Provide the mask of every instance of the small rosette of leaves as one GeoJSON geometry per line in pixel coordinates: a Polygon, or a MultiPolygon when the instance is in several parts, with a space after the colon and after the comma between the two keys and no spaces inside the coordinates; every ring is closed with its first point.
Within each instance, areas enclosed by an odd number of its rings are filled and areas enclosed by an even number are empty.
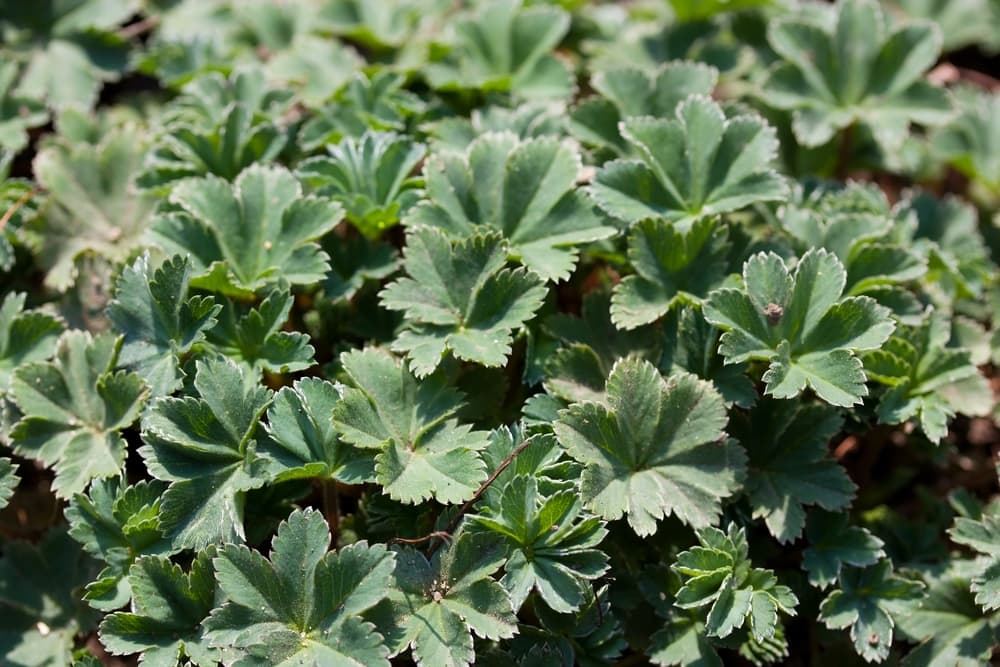
{"type": "Polygon", "coordinates": [[[619,65],[599,71],[591,79],[591,85],[599,95],[585,99],[571,110],[568,128],[581,142],[619,154],[630,153],[629,144],[624,140],[619,130],[621,121],[627,118],[640,116],[671,117],[678,104],[691,95],[711,95],[718,81],[718,70],[704,63],[676,60],[664,64],[654,69],[643,68],[632,65],[619,65]]]}
{"type": "Polygon", "coordinates": [[[344,547],[338,551],[329,551],[331,540],[329,526],[321,514],[312,510],[297,510],[281,523],[272,542],[270,559],[242,545],[223,544],[214,560],[216,579],[228,600],[213,610],[203,624],[209,643],[233,656],[231,664],[239,666],[293,664],[326,665],[388,665],[389,651],[381,634],[360,616],[388,595],[397,558],[382,545],[370,545],[362,541],[344,547]]]}
{"type": "Polygon", "coordinates": [[[633,530],[642,537],[656,532],[656,521],[673,513],[686,524],[699,527],[713,523],[721,512],[721,500],[736,492],[745,469],[745,453],[723,431],[727,418],[723,401],[711,384],[683,372],[664,379],[651,363],[633,357],[619,361],[609,374],[604,401],[575,403],[560,413],[554,427],[557,438],[570,457],[585,465],[580,490],[585,507],[609,521],[625,516],[633,530]]]}
{"type": "Polygon", "coordinates": [[[536,275],[522,268],[505,268],[509,249],[498,233],[481,234],[452,241],[443,233],[433,228],[418,228],[408,233],[403,265],[407,275],[387,285],[379,295],[385,308],[404,312],[407,327],[394,341],[392,349],[407,353],[413,372],[422,378],[434,371],[449,351],[456,358],[489,366],[502,366],[511,352],[513,332],[529,320],[540,307],[546,293],[543,283],[536,275]]]}
{"type": "Polygon", "coordinates": [[[83,597],[93,607],[106,611],[118,609],[128,602],[131,596],[128,575],[136,558],[146,555],[168,556],[175,551],[160,529],[159,522],[160,497],[167,486],[158,481],[142,481],[130,486],[119,476],[95,481],[87,495],[76,494],[66,511],[66,517],[70,525],[69,534],[91,555],[107,565],[87,587],[83,597]]]}
{"type": "Polygon", "coordinates": [[[804,253],[810,248],[824,248],[838,257],[846,271],[845,293],[850,296],[865,294],[890,307],[898,317],[912,318],[920,313],[920,304],[906,288],[919,282],[928,272],[928,262],[921,252],[904,241],[905,233],[899,228],[904,224],[890,216],[886,201],[873,202],[872,210],[868,210],[853,198],[866,196],[860,186],[849,186],[843,190],[828,190],[821,187],[807,193],[798,193],[801,200],[786,207],[781,219],[782,227],[792,235],[795,249],[804,253]],[[886,203],[885,211],[876,205],[886,203]]]}
{"type": "Polygon", "coordinates": [[[397,551],[393,585],[386,601],[370,614],[381,627],[390,628],[392,654],[397,655],[409,648],[418,667],[434,667],[441,665],[464,667],[476,662],[473,634],[488,640],[509,639],[517,633],[517,620],[507,590],[491,577],[504,562],[505,550],[501,541],[462,531],[447,547],[437,550],[429,559],[416,549],[406,548],[397,551]]]}
{"type": "Polygon", "coordinates": [[[288,319],[293,305],[294,297],[285,281],[281,281],[257,304],[250,308],[234,300],[225,300],[218,316],[218,323],[207,332],[205,346],[237,363],[241,368],[248,382],[256,381],[264,371],[275,373],[285,373],[305,370],[314,364],[314,349],[307,334],[301,332],[282,330],[288,319]]]}
{"type": "Polygon", "coordinates": [[[683,585],[676,593],[674,605],[682,609],[697,609],[709,607],[705,622],[705,634],[710,637],[725,638],[746,625],[756,641],[761,642],[774,637],[779,621],[779,612],[794,616],[798,599],[789,587],[779,584],[777,578],[771,570],[754,568],[749,558],[745,530],[730,523],[727,533],[710,525],[697,530],[699,545],[679,554],[672,568],[683,578],[683,585]]]}
{"type": "Polygon", "coordinates": [[[149,255],[145,254],[123,270],[116,283],[115,296],[108,307],[108,317],[114,327],[125,338],[118,364],[139,373],[151,387],[154,396],[169,394],[178,386],[182,378],[179,366],[181,357],[191,351],[194,346],[204,340],[206,331],[214,327],[220,307],[211,296],[192,295],[190,287],[192,270],[189,258],[176,255],[153,269],[149,255]]]}
{"type": "Polygon", "coordinates": [[[328,197],[344,206],[346,220],[368,238],[374,239],[399,222],[400,218],[417,202],[422,194],[422,179],[413,177],[412,172],[424,157],[424,147],[407,136],[369,131],[357,139],[346,137],[339,143],[326,148],[330,155],[308,159],[298,166],[298,177],[320,196],[328,197]]]}
{"type": "Polygon", "coordinates": [[[260,443],[260,449],[268,455],[272,466],[270,471],[275,482],[297,479],[332,479],[347,484],[359,484],[375,480],[374,454],[359,449],[341,440],[333,422],[334,409],[341,397],[340,391],[333,383],[317,378],[303,378],[277,392],[267,414],[267,422],[264,427],[269,437],[260,443]]]}
{"type": "Polygon", "coordinates": [[[507,482],[496,505],[483,508],[483,513],[467,517],[483,528],[503,538],[512,548],[504,566],[505,574],[501,582],[510,594],[515,609],[519,609],[534,589],[552,610],[561,613],[577,612],[591,593],[591,581],[603,575],[608,567],[607,556],[596,548],[607,534],[602,520],[584,514],[579,494],[573,483],[560,484],[526,475],[519,475],[507,482]]]}
{"type": "Polygon", "coordinates": [[[92,479],[116,475],[124,463],[127,445],[119,433],[137,420],[150,391],[138,374],[115,370],[122,342],[121,338],[108,334],[93,336],[89,333],[75,330],[64,333],[57,342],[54,361],[23,364],[15,370],[10,388],[11,397],[23,415],[9,435],[17,454],[37,459],[54,469],[56,477],[52,488],[60,498],[67,498],[84,490],[92,479]]]}
{"type": "Polygon", "coordinates": [[[782,201],[789,194],[785,180],[768,166],[777,154],[778,142],[775,132],[760,116],[748,114],[727,118],[720,105],[705,96],[693,95],[678,105],[672,117],[656,118],[647,116],[627,118],[620,125],[621,133],[639,159],[619,159],[607,163],[598,170],[591,188],[595,199],[605,212],[630,224],[647,218],[662,218],[687,224],[696,219],[738,210],[759,202],[782,201]]]}
{"type": "Polygon", "coordinates": [[[764,373],[765,393],[776,398],[796,398],[808,385],[822,399],[834,405],[849,406],[860,403],[867,394],[866,378],[858,351],[877,349],[895,329],[888,310],[866,296],[841,298],[847,277],[843,266],[833,254],[820,249],[808,251],[798,262],[794,274],[789,272],[783,260],[774,253],[757,253],[744,264],[742,289],[723,288],[712,293],[704,306],[706,320],[725,330],[718,349],[729,364],[755,360],[768,361],[768,370],[764,373]]]}
{"type": "Polygon", "coordinates": [[[501,232],[509,244],[511,257],[547,280],[556,281],[568,278],[576,263],[578,246],[614,235],[616,231],[595,208],[591,199],[575,186],[581,167],[579,155],[566,143],[549,136],[521,141],[512,132],[485,134],[471,143],[464,154],[445,152],[429,158],[424,169],[428,201],[419,204],[404,221],[407,225],[437,227],[453,237],[460,238],[491,229],[501,232]]]}
{"type": "Polygon", "coordinates": [[[216,603],[216,588],[212,560],[214,550],[210,548],[198,552],[187,572],[164,556],[143,556],[136,561],[128,575],[132,601],[129,611],[118,611],[105,617],[100,626],[100,641],[112,654],[121,655],[140,653],[145,666],[173,665],[182,659],[198,667],[215,667],[221,658],[221,652],[205,639],[202,624],[216,603]]]}
{"type": "Polygon", "coordinates": [[[877,412],[880,422],[899,425],[913,419],[930,441],[937,443],[947,434],[949,421],[958,412],[971,415],[986,414],[992,406],[989,384],[972,362],[969,350],[949,346],[951,336],[951,322],[940,313],[931,312],[919,327],[902,326],[878,349],[864,355],[866,371],[872,379],[889,387],[880,397],[877,412]]]}
{"type": "Polygon", "coordinates": [[[241,542],[245,536],[243,520],[246,491],[265,485],[268,480],[266,461],[257,454],[255,436],[260,419],[271,402],[273,392],[254,383],[247,383],[240,368],[227,359],[197,361],[194,388],[197,395],[180,398],[162,397],[153,402],[141,421],[144,444],[138,451],[152,476],[169,484],[160,501],[161,528],[176,548],[201,548],[216,542],[241,542]]]}
{"type": "Polygon", "coordinates": [[[570,26],[570,15],[559,7],[546,5],[522,6],[521,0],[498,0],[480,6],[478,12],[458,18],[453,24],[453,39],[446,46],[445,56],[424,65],[423,74],[433,88],[444,91],[475,90],[485,92],[508,92],[519,98],[532,99],[567,98],[573,91],[574,85],[569,68],[551,53],[567,33],[570,26]]]}
{"type": "Polygon", "coordinates": [[[340,360],[353,386],[344,388],[341,399],[333,408],[334,421],[343,440],[361,449],[375,450],[375,475],[384,492],[395,500],[415,505],[433,497],[441,503],[459,503],[471,498],[486,477],[485,466],[478,453],[487,446],[489,434],[459,423],[455,416],[464,405],[463,396],[458,390],[447,387],[438,376],[418,381],[402,363],[383,350],[370,349],[344,353],[340,360]]]}
{"type": "Polygon", "coordinates": [[[271,162],[286,145],[286,132],[274,124],[255,118],[254,111],[240,104],[230,105],[221,120],[215,125],[204,127],[194,124],[172,123],[164,128],[155,145],[145,159],[142,172],[137,176],[137,185],[165,195],[181,180],[211,174],[230,181],[251,164],[271,162]]]}
{"type": "Polygon", "coordinates": [[[182,181],[171,192],[169,199],[175,210],[159,215],[154,228],[155,239],[169,252],[189,255],[194,272],[191,285],[228,294],[246,296],[282,279],[293,285],[317,282],[323,278],[328,268],[328,258],[315,241],[336,226],[343,214],[341,207],[333,202],[310,196],[303,196],[301,185],[289,171],[283,168],[255,164],[242,171],[233,184],[215,175],[182,181]]]}
{"type": "Polygon", "coordinates": [[[818,146],[831,140],[836,132],[861,122],[869,127],[878,141],[888,149],[897,149],[906,137],[911,122],[927,125],[943,124],[951,117],[952,108],[948,93],[925,79],[924,74],[937,60],[941,45],[941,34],[932,23],[910,22],[889,29],[881,6],[873,0],[839,0],[831,21],[820,21],[810,14],[775,19],[768,27],[768,42],[782,59],[763,84],[761,98],[767,105],[793,111],[793,130],[798,141],[805,146],[818,146]]]}
{"type": "Polygon", "coordinates": [[[678,225],[661,219],[650,219],[639,222],[631,228],[628,238],[628,254],[630,263],[637,273],[624,278],[614,289],[611,306],[611,317],[617,327],[629,329],[654,322],[680,303],[691,302],[698,304],[715,288],[719,287],[728,274],[730,244],[728,240],[728,228],[717,218],[707,218],[696,221],[683,232],[678,225]]]}

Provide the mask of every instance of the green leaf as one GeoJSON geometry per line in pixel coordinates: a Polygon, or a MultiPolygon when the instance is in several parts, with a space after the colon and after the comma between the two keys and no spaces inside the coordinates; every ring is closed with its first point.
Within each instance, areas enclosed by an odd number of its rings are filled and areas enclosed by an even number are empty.
{"type": "Polygon", "coordinates": [[[119,364],[139,373],[151,387],[154,396],[165,395],[174,391],[180,383],[179,357],[189,352],[193,346],[204,340],[205,332],[213,327],[220,308],[211,296],[190,295],[191,266],[188,258],[175,255],[153,270],[149,255],[145,254],[133,264],[124,268],[115,285],[115,297],[108,306],[108,316],[113,326],[125,337],[119,364]]]}
{"type": "Polygon", "coordinates": [[[888,656],[893,639],[894,615],[907,613],[907,604],[920,599],[924,596],[924,586],[921,582],[905,578],[893,573],[891,560],[883,559],[878,564],[861,569],[849,568],[843,570],[840,577],[840,587],[828,595],[821,604],[819,619],[830,629],[850,628],[850,635],[857,653],[868,662],[880,662],[888,656]]]}
{"type": "Polygon", "coordinates": [[[830,440],[841,428],[844,419],[835,408],[821,404],[805,405],[790,401],[769,400],[758,403],[750,413],[735,413],[730,423],[730,432],[746,450],[748,457],[746,488],[755,518],[763,518],[771,534],[782,544],[799,538],[806,523],[805,507],[816,504],[829,512],[846,508],[854,497],[856,488],[844,469],[829,456],[828,445],[830,440]]]}
{"type": "Polygon", "coordinates": [[[83,143],[48,145],[37,154],[33,163],[34,175],[50,195],[37,216],[27,228],[36,240],[38,264],[46,270],[45,285],[64,292],[75,283],[78,272],[76,263],[81,256],[91,253],[111,262],[125,261],[144,243],[153,205],[152,199],[135,192],[133,178],[144,152],[144,138],[134,127],[112,131],[95,145],[83,143]]]}
{"type": "Polygon", "coordinates": [[[261,417],[271,402],[272,391],[258,386],[248,387],[241,369],[229,360],[197,361],[194,387],[198,395],[181,398],[162,397],[153,402],[142,419],[142,434],[145,444],[138,450],[153,478],[170,483],[162,496],[160,516],[161,526],[176,548],[201,548],[216,542],[238,542],[244,538],[243,516],[246,492],[267,482],[267,462],[256,453],[255,431],[261,417]]]}
{"type": "Polygon", "coordinates": [[[863,196],[860,186],[849,185],[842,190],[819,188],[808,194],[797,193],[804,201],[791,204],[785,208],[781,218],[782,225],[795,239],[797,249],[805,253],[810,247],[824,248],[837,256],[844,265],[847,274],[845,289],[848,295],[870,294],[877,299],[885,289],[911,284],[927,274],[927,261],[897,237],[898,226],[888,210],[871,211],[858,209],[852,196],[863,196]],[[851,193],[856,187],[860,192],[851,193]]]}
{"type": "Polygon", "coordinates": [[[706,320],[700,308],[690,305],[685,305],[667,314],[663,326],[663,346],[658,365],[661,373],[668,376],[678,372],[689,372],[711,382],[727,403],[748,409],[758,400],[757,391],[751,379],[746,373],[746,364],[727,364],[718,352],[718,345],[721,332],[706,320]]]}
{"type": "Polygon", "coordinates": [[[810,513],[806,531],[809,546],[803,553],[802,567],[808,572],[809,583],[821,589],[825,589],[840,578],[843,566],[865,567],[876,563],[885,556],[882,540],[874,536],[865,528],[849,525],[849,515],[845,513],[831,513],[820,511],[810,513]]]}
{"type": "Polygon", "coordinates": [[[621,133],[640,157],[636,160],[616,160],[607,163],[598,170],[592,188],[595,201],[608,214],[632,224],[651,216],[689,224],[692,220],[738,210],[758,202],[781,201],[787,197],[788,189],[785,180],[767,166],[776,156],[778,141],[774,130],[757,115],[740,115],[727,119],[720,105],[706,97],[693,94],[678,106],[672,118],[635,117],[625,119],[621,125],[621,133]]]}
{"type": "Polygon", "coordinates": [[[404,74],[386,69],[379,69],[367,76],[358,72],[347,85],[337,93],[331,103],[317,110],[302,126],[298,139],[303,150],[312,151],[331,143],[336,143],[346,136],[360,137],[369,130],[401,131],[405,129],[407,119],[423,112],[427,106],[424,100],[404,88],[407,80],[404,74]]]}
{"type": "Polygon", "coordinates": [[[516,619],[507,591],[490,576],[504,563],[504,550],[500,542],[462,532],[450,545],[435,552],[430,560],[413,548],[404,548],[396,553],[397,564],[394,587],[387,605],[378,611],[378,617],[391,618],[394,655],[411,647],[414,660],[421,667],[460,667],[474,663],[476,658],[472,634],[493,641],[512,637],[517,631],[516,619]]]}
{"type": "Polygon", "coordinates": [[[553,137],[534,138],[522,141],[509,132],[485,134],[471,143],[464,154],[445,152],[429,158],[424,169],[428,200],[415,207],[403,222],[409,226],[425,225],[439,228],[451,236],[460,238],[470,236],[485,228],[499,230],[508,243],[510,256],[550,282],[567,279],[575,266],[578,252],[577,246],[612,236],[616,233],[576,183],[581,166],[579,156],[568,144],[553,137]]]}
{"type": "Polygon", "coordinates": [[[304,478],[334,479],[347,484],[360,484],[375,480],[375,462],[372,454],[340,440],[333,423],[333,412],[341,396],[334,384],[315,378],[304,378],[289,386],[283,387],[276,395],[267,413],[266,431],[269,437],[260,443],[260,451],[268,456],[272,463],[271,474],[276,482],[304,478]]]}
{"type": "Polygon", "coordinates": [[[642,327],[630,330],[619,329],[612,322],[610,311],[610,295],[602,289],[584,295],[581,310],[581,318],[559,313],[548,317],[543,324],[546,333],[560,340],[564,345],[546,358],[542,363],[544,371],[544,387],[548,393],[567,402],[602,399],[606,380],[615,363],[621,358],[632,355],[655,361],[660,351],[659,340],[651,327],[642,327]]]}
{"type": "Polygon", "coordinates": [[[338,552],[330,552],[330,530],[322,515],[312,510],[298,510],[280,525],[273,540],[270,560],[246,547],[228,543],[221,547],[215,560],[216,578],[229,600],[214,610],[204,624],[210,643],[236,655],[233,666],[270,665],[388,665],[388,650],[375,626],[360,617],[388,594],[396,559],[384,546],[358,542],[344,547],[338,552]]]}
{"type": "Polygon", "coordinates": [[[394,341],[393,350],[407,352],[413,372],[422,377],[432,373],[449,350],[458,359],[479,363],[485,366],[502,366],[510,354],[514,330],[520,328],[540,307],[546,291],[540,279],[524,269],[505,269],[507,250],[502,238],[495,233],[451,241],[442,232],[428,228],[418,228],[408,234],[404,257],[404,267],[408,275],[389,284],[380,294],[381,303],[391,310],[404,311],[408,328],[394,341]]]}
{"type": "Polygon", "coordinates": [[[326,147],[330,155],[308,159],[299,165],[298,176],[318,195],[332,199],[344,207],[346,219],[368,238],[374,239],[396,224],[417,201],[421,194],[422,179],[410,176],[424,156],[424,146],[403,135],[368,131],[358,139],[346,137],[338,144],[326,147]]]}
{"type": "Polygon", "coordinates": [[[911,18],[934,21],[937,25],[943,38],[943,52],[950,52],[978,43],[984,46],[997,44],[997,37],[994,30],[997,24],[989,19],[990,5],[989,0],[896,0],[896,4],[911,18]]]}
{"type": "MultiPolygon", "coordinates": [[[[971,87],[958,90],[959,112],[952,121],[932,133],[930,139],[933,152],[947,160],[950,164],[971,179],[983,190],[987,200],[1000,198],[1000,160],[997,149],[1000,136],[1000,96],[971,87]]],[[[981,22],[972,21],[969,26],[983,26],[981,22]]]]}
{"type": "Polygon", "coordinates": [[[328,258],[315,241],[334,227],[342,217],[342,209],[334,203],[302,194],[301,186],[292,174],[283,168],[254,164],[243,171],[232,185],[216,176],[185,180],[172,189],[170,201],[182,210],[158,216],[154,231],[157,241],[170,252],[190,253],[195,275],[192,285],[238,295],[258,291],[283,278],[293,285],[313,283],[322,279],[328,267],[328,258]]]}
{"type": "Polygon", "coordinates": [[[19,70],[17,62],[9,61],[0,65],[0,149],[5,149],[16,153],[23,149],[29,142],[28,130],[45,124],[48,120],[48,114],[44,104],[35,99],[17,94],[12,89],[19,70]]]}
{"type": "Polygon", "coordinates": [[[385,241],[372,241],[362,236],[342,238],[332,234],[324,240],[323,247],[330,257],[330,269],[322,284],[324,296],[334,301],[352,299],[368,281],[377,281],[387,278],[397,271],[401,262],[399,255],[395,247],[385,241]]]}
{"type": "Polygon", "coordinates": [[[521,0],[498,0],[482,6],[476,13],[458,18],[453,25],[454,38],[444,58],[426,65],[423,72],[432,87],[443,91],[462,90],[479,90],[485,92],[509,92],[519,98],[533,99],[566,98],[574,91],[574,84],[568,68],[551,53],[569,31],[570,15],[558,7],[542,5],[522,7],[521,0]]]}
{"type": "Polygon", "coordinates": [[[38,206],[43,197],[36,189],[31,181],[26,179],[9,177],[11,165],[15,154],[0,147],[0,207],[6,217],[6,224],[0,231],[0,271],[10,271],[16,259],[15,247],[27,245],[24,228],[27,222],[37,215],[38,206]]]}
{"type": "Polygon", "coordinates": [[[26,299],[26,293],[8,292],[0,305],[0,393],[4,392],[9,385],[14,371],[21,365],[48,359],[54,352],[57,340],[63,329],[63,324],[58,318],[39,310],[24,311],[23,307],[26,299]]]}
{"type": "Polygon", "coordinates": [[[323,25],[330,28],[335,34],[376,50],[396,49],[404,46],[416,28],[422,15],[433,10],[434,3],[418,2],[411,0],[390,0],[378,3],[369,3],[362,0],[335,0],[324,6],[321,14],[323,25]]]}
{"type": "Polygon", "coordinates": [[[343,88],[362,67],[364,62],[352,48],[328,37],[301,33],[296,35],[288,46],[272,56],[267,62],[266,69],[269,79],[283,83],[296,90],[303,103],[313,107],[323,104],[343,88]]]}
{"type": "Polygon", "coordinates": [[[11,383],[11,396],[23,415],[10,434],[15,450],[21,455],[37,459],[54,469],[56,478],[52,488],[60,498],[67,498],[85,489],[92,479],[116,475],[124,463],[127,445],[118,433],[136,421],[150,391],[138,374],[115,370],[122,339],[106,334],[93,337],[87,332],[69,330],[58,339],[55,361],[27,363],[17,368],[11,383]]]}
{"type": "Polygon", "coordinates": [[[415,505],[433,497],[441,503],[460,503],[470,498],[486,478],[485,467],[479,455],[488,443],[488,433],[460,424],[454,416],[464,405],[462,394],[446,386],[436,377],[417,381],[404,365],[382,350],[371,349],[343,353],[341,362],[354,387],[343,389],[341,401],[333,408],[334,421],[343,440],[360,448],[376,450],[376,479],[393,499],[415,505]]]}
{"type": "Polygon", "coordinates": [[[913,192],[899,205],[898,216],[916,216],[917,225],[909,227],[910,235],[904,240],[925,257],[928,264],[928,274],[924,283],[932,290],[931,294],[944,310],[950,310],[956,298],[979,298],[991,282],[997,268],[990,258],[979,224],[977,208],[952,196],[939,199],[926,192],[913,192]]]}
{"type": "Polygon", "coordinates": [[[843,266],[833,254],[821,249],[808,251],[799,261],[794,274],[790,274],[782,259],[774,253],[758,253],[745,262],[743,271],[744,289],[717,289],[704,304],[706,320],[725,330],[719,350],[729,364],[761,359],[770,362],[763,379],[766,384],[765,393],[777,398],[791,398],[799,395],[809,385],[821,399],[834,405],[849,406],[859,403],[868,392],[861,360],[854,354],[858,351],[877,349],[895,329],[888,310],[867,296],[841,298],[846,278],[843,266]]]}
{"type": "Polygon", "coordinates": [[[215,583],[211,558],[213,550],[209,549],[198,553],[187,573],[167,558],[158,556],[144,556],[136,561],[129,574],[129,583],[133,593],[131,610],[127,612],[120,611],[106,616],[100,626],[100,639],[107,650],[114,655],[141,653],[143,667],[173,667],[182,658],[199,667],[213,667],[220,660],[220,651],[209,647],[203,636],[201,624],[215,605],[215,583]]]}
{"type": "Polygon", "coordinates": [[[932,442],[938,443],[948,432],[948,421],[959,411],[969,414],[980,413],[974,403],[953,401],[948,390],[963,381],[973,380],[980,395],[989,395],[988,383],[971,361],[969,350],[947,347],[951,334],[951,325],[947,318],[937,313],[930,313],[919,327],[900,327],[881,349],[864,356],[866,367],[871,367],[871,378],[890,387],[880,399],[877,411],[880,423],[897,424],[915,419],[924,433],[932,442]]]}
{"type": "Polygon", "coordinates": [[[704,623],[690,616],[677,616],[650,638],[651,644],[648,652],[650,661],[664,667],[695,665],[706,667],[722,667],[722,662],[713,645],[705,636],[706,630],[704,623]]]}
{"type": "Polygon", "coordinates": [[[745,453],[725,436],[726,411],[722,399],[710,384],[689,374],[676,374],[665,381],[651,363],[630,357],[615,364],[608,379],[606,402],[579,402],[560,412],[554,428],[560,443],[571,457],[586,465],[580,488],[586,507],[610,521],[626,515],[631,527],[642,537],[656,532],[656,521],[673,513],[690,526],[700,527],[715,522],[721,511],[721,500],[734,493],[745,468],[745,453]]]}
{"type": "Polygon", "coordinates": [[[485,529],[501,536],[511,545],[513,551],[504,564],[505,574],[501,582],[510,594],[514,609],[520,609],[532,590],[536,590],[553,611],[565,613],[579,610],[586,600],[591,581],[603,575],[608,569],[607,556],[596,548],[607,534],[603,521],[585,515],[575,485],[567,485],[546,493],[534,476],[518,475],[505,484],[494,513],[489,506],[480,514],[466,517],[485,529]]]}
{"type": "Polygon", "coordinates": [[[17,89],[18,94],[46,101],[51,108],[62,109],[73,107],[88,109],[94,107],[103,82],[117,80],[128,64],[128,43],[111,30],[127,20],[134,11],[133,3],[128,0],[77,0],[73,2],[58,2],[46,0],[29,7],[13,0],[0,4],[0,13],[8,27],[4,45],[14,48],[18,58],[25,60],[26,66],[17,89]]]}
{"type": "Polygon", "coordinates": [[[159,525],[160,497],[166,488],[164,484],[154,481],[142,481],[130,486],[120,476],[94,481],[88,495],[76,494],[64,513],[70,526],[69,533],[88,553],[104,562],[106,567],[88,587],[84,597],[93,607],[106,611],[118,609],[128,602],[131,592],[127,576],[136,558],[145,555],[167,556],[175,551],[164,537],[159,525]]]}
{"type": "Polygon", "coordinates": [[[232,182],[245,168],[255,163],[265,163],[273,161],[286,145],[286,132],[276,125],[256,117],[253,109],[236,102],[228,107],[221,118],[216,123],[207,126],[197,123],[172,122],[164,127],[144,162],[142,171],[138,175],[136,181],[139,186],[166,195],[183,179],[211,174],[232,182]]]}
{"type": "Polygon", "coordinates": [[[975,667],[988,663],[996,643],[996,616],[984,618],[972,597],[968,587],[968,580],[947,573],[942,578],[931,581],[925,600],[909,614],[897,618],[897,627],[908,640],[923,642],[905,656],[901,664],[907,667],[975,667]]]}
{"type": "Polygon", "coordinates": [[[184,85],[180,94],[164,111],[163,123],[167,126],[179,125],[204,130],[210,130],[224,124],[234,106],[239,106],[251,112],[256,124],[266,119],[275,120],[287,111],[292,101],[292,92],[268,82],[263,69],[256,65],[242,66],[234,67],[228,77],[217,71],[209,71],[201,74],[184,85]]]}
{"type": "Polygon", "coordinates": [[[93,563],[80,547],[59,527],[48,531],[37,545],[22,541],[5,540],[3,556],[0,560],[0,629],[0,660],[3,664],[27,667],[53,667],[70,664],[76,635],[90,631],[94,624],[93,614],[74,592],[88,581],[96,570],[93,563]]]}
{"type": "Polygon", "coordinates": [[[0,457],[0,510],[6,507],[10,500],[13,496],[20,480],[17,474],[17,466],[8,458],[4,457],[0,457]]]}
{"type": "Polygon", "coordinates": [[[835,133],[855,123],[864,123],[887,150],[897,150],[907,134],[910,122],[931,125],[947,122],[952,112],[948,93],[925,80],[924,74],[938,59],[942,37],[934,24],[910,22],[889,29],[882,8],[872,0],[839,0],[834,21],[827,24],[815,22],[806,16],[780,17],[768,25],[768,41],[782,60],[770,73],[761,90],[761,99],[770,106],[794,111],[793,128],[797,140],[805,146],[818,146],[831,140],[835,133]]]}
{"type": "Polygon", "coordinates": [[[678,105],[690,95],[711,95],[718,81],[718,70],[703,63],[675,59],[651,70],[632,65],[618,65],[597,71],[591,78],[591,85],[600,96],[585,99],[570,112],[569,130],[584,143],[610,149],[619,154],[629,153],[628,143],[620,135],[619,124],[623,119],[637,116],[670,117],[678,105]]]}
{"type": "Polygon", "coordinates": [[[512,108],[495,105],[473,110],[468,118],[460,117],[450,117],[428,124],[427,128],[433,140],[432,147],[436,152],[452,151],[464,152],[473,141],[488,133],[512,133],[522,140],[545,137],[558,137],[564,134],[563,127],[564,106],[557,102],[531,102],[520,104],[512,108]]]}
{"type": "Polygon", "coordinates": [[[612,297],[611,316],[616,326],[627,329],[654,322],[678,304],[687,301],[698,303],[713,289],[719,286],[728,273],[728,253],[730,249],[726,227],[716,219],[700,219],[682,233],[673,223],[660,219],[650,219],[639,222],[631,228],[628,239],[629,260],[637,274],[625,277],[615,288],[612,297]]]}
{"type": "Polygon", "coordinates": [[[241,367],[247,382],[256,382],[263,371],[285,373],[304,370],[314,365],[314,349],[307,334],[299,332],[282,330],[288,319],[294,300],[287,284],[282,279],[268,292],[263,300],[254,307],[247,309],[237,302],[229,300],[223,302],[222,310],[218,313],[218,324],[207,332],[207,346],[235,362],[241,367]]]}
{"type": "Polygon", "coordinates": [[[987,558],[983,565],[972,579],[971,590],[975,595],[975,601],[988,611],[1000,610],[1000,516],[995,512],[990,514],[985,514],[977,520],[966,517],[957,517],[948,534],[952,541],[969,547],[987,558]]]}
{"type": "Polygon", "coordinates": [[[710,526],[699,528],[696,532],[700,546],[679,553],[672,568],[683,578],[683,586],[677,591],[674,605],[682,609],[696,609],[709,606],[705,623],[706,634],[710,637],[724,638],[745,625],[756,640],[761,642],[774,636],[778,621],[778,611],[794,616],[798,600],[789,587],[780,584],[771,570],[753,568],[748,556],[748,547],[744,530],[730,523],[727,533],[710,526]]]}

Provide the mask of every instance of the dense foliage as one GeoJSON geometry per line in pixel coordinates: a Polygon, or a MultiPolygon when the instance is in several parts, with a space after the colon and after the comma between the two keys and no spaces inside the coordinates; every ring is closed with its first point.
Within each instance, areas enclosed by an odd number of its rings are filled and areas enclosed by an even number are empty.
{"type": "Polygon", "coordinates": [[[1000,4],[995,0],[634,0],[0,0],[0,664],[21,667],[79,665],[517,666],[851,664],[868,662],[945,667],[988,664],[1000,642],[1000,514],[995,364],[1000,357],[1000,80],[1000,4]]]}

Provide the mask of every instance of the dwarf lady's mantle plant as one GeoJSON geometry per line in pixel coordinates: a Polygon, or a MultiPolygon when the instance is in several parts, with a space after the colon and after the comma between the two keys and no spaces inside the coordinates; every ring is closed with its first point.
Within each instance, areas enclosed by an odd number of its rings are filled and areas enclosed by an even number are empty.
{"type": "Polygon", "coordinates": [[[1000,258],[996,92],[989,89],[1000,22],[991,0],[732,0],[613,3],[584,0],[251,0],[0,0],[0,664],[28,667],[140,664],[149,667],[341,666],[774,665],[815,661],[945,667],[991,664],[1000,654],[1000,501],[997,484],[1000,258]]]}

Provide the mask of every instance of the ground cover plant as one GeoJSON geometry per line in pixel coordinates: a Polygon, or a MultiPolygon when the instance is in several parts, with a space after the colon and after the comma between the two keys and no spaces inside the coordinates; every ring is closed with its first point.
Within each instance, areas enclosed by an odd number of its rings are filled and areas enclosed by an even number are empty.
{"type": "Polygon", "coordinates": [[[874,663],[948,667],[990,664],[1000,656],[1000,437],[996,364],[1000,363],[1000,4],[995,0],[839,0],[829,3],[770,0],[229,0],[0,0],[0,666],[290,666],[848,665],[874,663]]]}

